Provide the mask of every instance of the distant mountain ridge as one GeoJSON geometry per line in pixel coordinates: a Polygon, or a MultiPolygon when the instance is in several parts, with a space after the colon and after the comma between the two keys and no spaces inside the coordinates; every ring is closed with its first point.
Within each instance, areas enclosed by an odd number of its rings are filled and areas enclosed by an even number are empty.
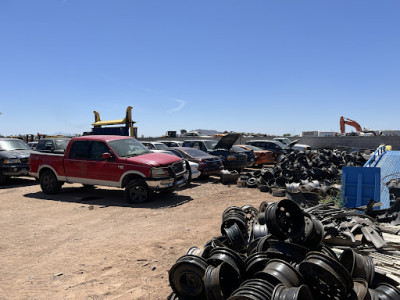
{"type": "Polygon", "coordinates": [[[202,135],[209,135],[211,136],[215,134],[221,133],[220,131],[214,130],[198,129],[194,129],[196,130],[192,130],[189,132],[194,132],[194,131],[198,132],[202,135]]]}

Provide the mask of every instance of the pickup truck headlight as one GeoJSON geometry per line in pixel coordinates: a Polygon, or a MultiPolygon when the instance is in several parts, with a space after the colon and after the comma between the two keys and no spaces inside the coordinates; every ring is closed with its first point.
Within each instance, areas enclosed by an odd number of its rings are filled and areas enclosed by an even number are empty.
{"type": "Polygon", "coordinates": [[[2,162],[5,164],[18,164],[22,162],[18,159],[6,159],[2,162]]]}
{"type": "Polygon", "coordinates": [[[228,161],[232,161],[237,159],[235,155],[228,155],[227,158],[228,161]]]}
{"type": "Polygon", "coordinates": [[[169,175],[169,173],[168,168],[152,168],[151,173],[152,177],[155,178],[159,178],[168,177],[169,175]]]}

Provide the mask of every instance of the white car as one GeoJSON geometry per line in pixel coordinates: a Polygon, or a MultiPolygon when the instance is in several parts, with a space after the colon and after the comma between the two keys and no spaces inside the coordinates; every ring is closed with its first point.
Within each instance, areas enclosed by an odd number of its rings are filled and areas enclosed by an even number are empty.
{"type": "Polygon", "coordinates": [[[168,146],[161,142],[153,142],[141,141],[142,144],[150,150],[164,150],[168,149],[168,146]]]}
{"type": "Polygon", "coordinates": [[[301,144],[297,144],[298,140],[293,141],[288,138],[282,137],[278,137],[273,139],[273,140],[278,141],[292,149],[302,151],[311,150],[311,148],[309,145],[301,144]]]}
{"type": "Polygon", "coordinates": [[[201,173],[198,168],[199,168],[199,164],[185,159],[174,152],[172,152],[165,150],[158,150],[152,149],[149,151],[156,153],[165,153],[165,154],[177,156],[183,159],[189,163],[191,173],[190,174],[190,179],[195,179],[199,177],[200,177],[201,173]]]}
{"type": "Polygon", "coordinates": [[[183,143],[183,141],[156,141],[159,142],[163,143],[169,147],[182,147],[183,143]]]}

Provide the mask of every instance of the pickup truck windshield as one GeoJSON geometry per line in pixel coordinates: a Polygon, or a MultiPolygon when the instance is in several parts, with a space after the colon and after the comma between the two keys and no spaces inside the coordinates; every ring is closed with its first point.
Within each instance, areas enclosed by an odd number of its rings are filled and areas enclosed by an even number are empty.
{"type": "Polygon", "coordinates": [[[112,149],[116,154],[119,157],[129,157],[136,156],[144,154],[151,153],[145,146],[136,140],[132,138],[133,139],[125,139],[110,141],[109,144],[112,149]]]}
{"type": "Polygon", "coordinates": [[[31,150],[31,149],[27,144],[22,141],[18,140],[2,140],[4,141],[0,141],[0,151],[20,150],[31,150]]]}

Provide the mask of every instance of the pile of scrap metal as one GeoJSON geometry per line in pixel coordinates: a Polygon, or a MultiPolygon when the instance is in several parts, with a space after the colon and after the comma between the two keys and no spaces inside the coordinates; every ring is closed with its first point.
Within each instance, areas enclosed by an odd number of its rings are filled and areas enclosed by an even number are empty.
{"type": "Polygon", "coordinates": [[[235,300],[239,299],[258,300],[266,300],[359,299],[382,299],[400,300],[399,282],[386,274],[397,273],[398,259],[393,261],[393,255],[400,256],[397,250],[400,244],[388,243],[382,239],[380,228],[372,217],[351,210],[339,208],[330,203],[307,208],[302,208],[292,200],[284,199],[278,202],[263,202],[258,209],[252,206],[230,207],[222,213],[221,235],[210,240],[202,247],[192,247],[169,269],[169,282],[173,291],[168,299],[182,299],[235,300]],[[385,263],[392,262],[391,268],[381,266],[385,263]]]}
{"type": "MultiPolygon", "coordinates": [[[[238,186],[246,186],[252,188],[258,187],[263,192],[269,192],[278,197],[284,197],[287,190],[292,193],[303,193],[306,198],[310,198],[313,202],[318,195],[324,196],[327,192],[329,194],[333,184],[341,182],[342,166],[363,166],[366,161],[360,152],[355,152],[349,153],[345,151],[339,150],[320,149],[315,151],[295,152],[280,156],[276,165],[272,167],[264,167],[260,170],[255,172],[242,174],[239,178],[238,186]],[[293,185],[287,188],[288,184],[298,184],[297,188],[293,185]]],[[[331,193],[337,194],[337,187],[331,193]]]]}
{"type": "MultiPolygon", "coordinates": [[[[386,185],[389,191],[390,199],[391,202],[397,198],[400,197],[400,178],[394,178],[392,179],[386,183],[386,185]]],[[[399,175],[400,177],[400,174],[399,175]]]]}

